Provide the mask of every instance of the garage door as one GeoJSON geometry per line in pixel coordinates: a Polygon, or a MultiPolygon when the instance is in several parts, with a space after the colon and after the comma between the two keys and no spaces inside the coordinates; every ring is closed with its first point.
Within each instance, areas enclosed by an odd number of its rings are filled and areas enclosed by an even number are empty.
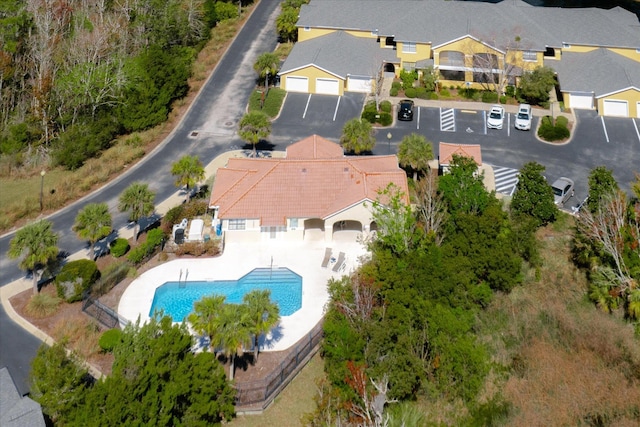
{"type": "Polygon", "coordinates": [[[293,92],[301,92],[308,93],[309,90],[308,85],[308,77],[302,77],[286,76],[286,90],[293,92]]]}
{"type": "Polygon", "coordinates": [[[571,93],[570,96],[570,108],[577,109],[593,109],[593,94],[589,93],[579,94],[575,94],[571,93]]]}
{"type": "Polygon", "coordinates": [[[316,78],[316,94],[320,94],[339,95],[339,81],[336,79],[316,78]]]}
{"type": "Polygon", "coordinates": [[[603,113],[605,116],[609,116],[628,117],[628,102],[623,100],[604,100],[604,104],[603,113]]]}
{"type": "Polygon", "coordinates": [[[372,87],[371,82],[371,78],[367,77],[348,77],[347,90],[351,92],[371,93],[372,87]]]}

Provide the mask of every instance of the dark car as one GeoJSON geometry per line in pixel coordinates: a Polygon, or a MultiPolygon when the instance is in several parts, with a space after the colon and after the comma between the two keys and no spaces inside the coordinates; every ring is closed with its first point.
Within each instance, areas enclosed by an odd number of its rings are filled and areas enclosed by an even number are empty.
{"type": "Polygon", "coordinates": [[[398,116],[398,120],[411,121],[413,120],[413,110],[414,102],[410,100],[402,100],[399,104],[398,116]]]}

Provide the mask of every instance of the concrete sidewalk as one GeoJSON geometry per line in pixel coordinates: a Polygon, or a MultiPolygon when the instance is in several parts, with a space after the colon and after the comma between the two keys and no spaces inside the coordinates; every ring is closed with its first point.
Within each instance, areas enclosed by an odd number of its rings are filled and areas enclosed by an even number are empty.
{"type": "MultiPolygon", "coordinates": [[[[54,343],[54,339],[30,323],[18,314],[8,300],[19,293],[32,289],[33,281],[25,277],[15,281],[0,288],[0,302],[4,308],[8,316],[19,325],[34,336],[44,342],[50,345],[54,343]]],[[[238,157],[246,157],[246,151],[242,150],[235,150],[226,152],[217,157],[205,166],[205,181],[216,174],[218,168],[226,166],[229,158],[238,157]]],[[[156,206],[156,213],[162,216],[170,209],[183,203],[186,201],[186,192],[180,189],[156,206]]],[[[70,261],[89,258],[89,253],[85,250],[81,250],[70,255],[66,261],[70,261]]],[[[128,239],[133,237],[133,228],[126,226],[118,229],[118,236],[128,239]]],[[[282,156],[284,152],[275,152],[271,154],[275,157],[282,156]]],[[[91,367],[92,373],[100,376],[96,368],[91,367]]]]}

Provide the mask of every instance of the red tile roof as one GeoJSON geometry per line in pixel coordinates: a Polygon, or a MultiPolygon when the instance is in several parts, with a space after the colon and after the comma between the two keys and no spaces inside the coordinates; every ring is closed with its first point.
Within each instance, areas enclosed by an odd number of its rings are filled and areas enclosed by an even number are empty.
{"type": "Polygon", "coordinates": [[[440,165],[450,165],[453,159],[453,155],[457,155],[472,158],[478,166],[482,166],[481,150],[481,146],[476,144],[456,144],[443,142],[439,142],[439,161],[440,165]]]}
{"type": "Polygon", "coordinates": [[[345,157],[339,145],[317,135],[313,135],[289,146],[285,158],[231,158],[225,168],[218,169],[210,201],[210,207],[219,206],[218,217],[222,219],[259,218],[262,226],[284,226],[287,218],[326,218],[342,210],[365,200],[375,201],[378,197],[378,190],[386,188],[389,183],[395,184],[405,195],[405,202],[409,203],[406,173],[399,168],[396,156],[345,157]]]}

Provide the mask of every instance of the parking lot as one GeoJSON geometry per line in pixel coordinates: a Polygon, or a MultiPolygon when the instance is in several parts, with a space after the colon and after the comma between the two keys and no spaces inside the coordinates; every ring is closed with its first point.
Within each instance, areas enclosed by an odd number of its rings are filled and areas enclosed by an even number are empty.
{"type": "MultiPolygon", "coordinates": [[[[507,194],[513,189],[515,172],[526,162],[535,161],[546,167],[545,175],[550,182],[561,176],[567,176],[575,181],[575,196],[566,203],[566,208],[576,205],[588,195],[588,175],[594,167],[603,165],[613,170],[621,188],[628,191],[634,178],[634,172],[640,172],[640,119],[603,117],[590,110],[575,110],[576,124],[572,131],[571,141],[564,144],[545,143],[536,138],[535,129],[539,126],[540,115],[534,117],[531,131],[519,131],[514,128],[514,113],[506,113],[502,129],[486,129],[487,116],[486,105],[479,104],[480,109],[447,108],[436,106],[415,106],[413,121],[394,121],[393,126],[376,129],[377,144],[373,154],[397,153],[397,146],[404,136],[414,133],[422,134],[433,143],[434,155],[438,155],[438,142],[445,142],[481,145],[483,162],[493,165],[501,174],[496,178],[504,181],[498,185],[502,193],[507,194]]],[[[340,138],[343,126],[349,119],[360,116],[365,96],[350,93],[340,97],[332,96],[288,93],[281,115],[274,123],[274,133],[276,140],[279,128],[288,135],[296,135],[286,142],[291,142],[315,133],[336,141],[340,138]]],[[[285,149],[284,144],[277,149],[285,149]]]]}

